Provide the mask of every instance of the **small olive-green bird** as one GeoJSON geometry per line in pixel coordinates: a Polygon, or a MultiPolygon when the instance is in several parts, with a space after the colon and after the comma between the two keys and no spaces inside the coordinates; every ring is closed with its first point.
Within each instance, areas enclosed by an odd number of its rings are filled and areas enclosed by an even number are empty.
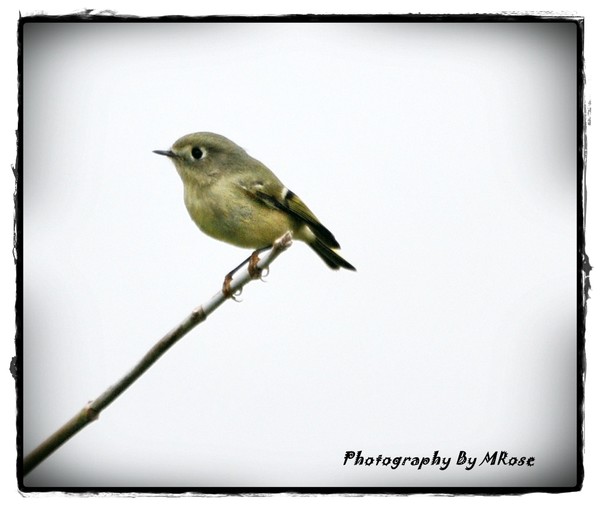
{"type": "Polygon", "coordinates": [[[212,237],[240,247],[257,250],[266,249],[289,230],[293,237],[307,243],[332,270],[341,268],[357,270],[334,250],[341,247],[334,236],[317,218],[298,196],[284,186],[280,180],[262,163],[248,155],[245,150],[224,136],[208,132],[200,132],[187,135],[177,140],[169,150],[157,150],[153,152],[171,158],[184,184],[184,201],[191,218],[202,231],[212,237]]]}

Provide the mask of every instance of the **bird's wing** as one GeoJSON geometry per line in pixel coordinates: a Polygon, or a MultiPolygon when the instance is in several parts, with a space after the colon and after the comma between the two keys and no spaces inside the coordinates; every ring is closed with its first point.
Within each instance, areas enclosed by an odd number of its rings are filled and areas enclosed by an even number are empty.
{"type": "Polygon", "coordinates": [[[340,248],[339,244],[331,232],[323,225],[319,221],[316,216],[312,212],[297,195],[280,184],[269,183],[258,178],[248,182],[240,181],[239,184],[246,194],[265,205],[272,208],[280,210],[293,216],[306,224],[315,235],[324,243],[331,248],[340,248]]]}

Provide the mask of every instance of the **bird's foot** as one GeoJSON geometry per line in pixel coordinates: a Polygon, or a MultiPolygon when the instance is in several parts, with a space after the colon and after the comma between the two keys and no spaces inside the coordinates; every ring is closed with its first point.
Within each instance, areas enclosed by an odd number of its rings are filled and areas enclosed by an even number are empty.
{"type": "Polygon", "coordinates": [[[262,274],[262,269],[258,268],[257,266],[260,259],[259,256],[260,250],[256,250],[250,255],[248,262],[248,270],[249,274],[252,279],[258,279],[262,277],[261,272],[262,274]]]}
{"type": "Polygon", "coordinates": [[[258,264],[260,260],[259,254],[271,247],[269,245],[268,247],[260,248],[254,251],[247,259],[226,275],[223,283],[222,292],[226,298],[231,298],[236,301],[240,301],[235,297],[240,295],[243,290],[240,289],[234,293],[231,288],[231,283],[233,279],[233,275],[248,262],[248,270],[249,274],[252,279],[262,279],[269,273],[268,268],[264,269],[265,273],[263,276],[263,269],[259,268],[258,264]]]}
{"type": "Polygon", "coordinates": [[[237,302],[241,302],[237,297],[242,294],[242,289],[240,289],[235,292],[231,289],[231,283],[233,278],[234,270],[225,276],[222,287],[222,293],[226,298],[230,298],[237,302]]]}
{"type": "Polygon", "coordinates": [[[230,298],[233,294],[231,288],[231,282],[233,278],[233,274],[231,272],[226,275],[224,279],[222,288],[222,292],[226,298],[230,298]]]}

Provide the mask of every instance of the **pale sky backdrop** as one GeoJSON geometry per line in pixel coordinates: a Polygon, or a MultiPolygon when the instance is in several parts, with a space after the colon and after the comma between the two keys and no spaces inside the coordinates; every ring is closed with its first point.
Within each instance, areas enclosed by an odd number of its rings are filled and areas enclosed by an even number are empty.
{"type": "Polygon", "coordinates": [[[76,24],[50,23],[25,26],[23,83],[24,213],[24,446],[25,454],[129,370],[158,339],[219,289],[224,275],[249,253],[202,235],[188,216],[182,199],[182,184],[169,160],[151,153],[194,131],[213,131],[227,136],[270,167],[288,187],[301,196],[339,240],[345,257],[357,267],[357,272],[331,272],[307,246],[297,242],[273,264],[267,282],[246,286],[240,303],[229,302],[187,336],[91,424],[38,467],[25,479],[28,486],[276,487],[367,486],[572,486],[576,477],[576,33],[575,24],[331,23],[76,24]],[[360,451],[366,456],[452,457],[449,469],[343,465],[345,451],[360,451]],[[536,458],[533,468],[477,466],[469,472],[455,462],[460,450],[480,460],[489,450],[536,458]]]}

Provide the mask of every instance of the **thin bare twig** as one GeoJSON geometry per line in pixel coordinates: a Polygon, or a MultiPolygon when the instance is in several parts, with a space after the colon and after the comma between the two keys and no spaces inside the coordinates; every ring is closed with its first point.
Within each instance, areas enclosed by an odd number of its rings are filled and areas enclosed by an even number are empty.
{"type": "MultiPolygon", "coordinates": [[[[97,419],[100,413],[122,393],[130,386],[169,349],[186,334],[203,321],[228,298],[221,290],[206,303],[196,308],[176,327],[159,340],[128,373],[93,401],[89,403],[67,422],[23,459],[23,472],[25,476],[58,448],[91,422],[97,419]]],[[[266,269],[277,256],[291,245],[292,238],[289,232],[274,242],[272,249],[257,263],[257,268],[261,270],[266,269]]],[[[249,271],[244,269],[230,284],[232,293],[236,293],[251,280],[255,279],[249,271]]]]}

